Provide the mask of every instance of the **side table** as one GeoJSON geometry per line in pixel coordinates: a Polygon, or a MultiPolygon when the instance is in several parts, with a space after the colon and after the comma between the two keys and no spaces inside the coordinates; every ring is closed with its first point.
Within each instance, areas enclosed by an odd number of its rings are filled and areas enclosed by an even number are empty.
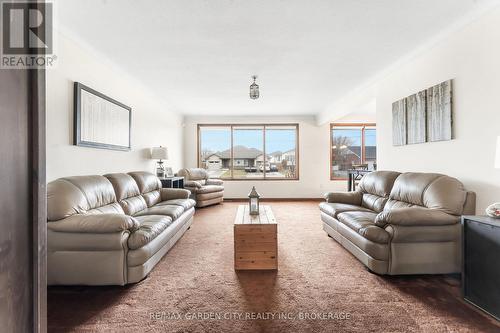
{"type": "Polygon", "coordinates": [[[184,177],[167,177],[163,178],[160,178],[161,183],[163,188],[184,188],[184,177]]]}

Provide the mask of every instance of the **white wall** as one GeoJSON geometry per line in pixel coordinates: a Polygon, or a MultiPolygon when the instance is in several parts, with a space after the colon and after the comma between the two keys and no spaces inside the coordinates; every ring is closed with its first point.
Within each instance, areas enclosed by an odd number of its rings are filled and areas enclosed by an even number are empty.
{"type": "MultiPolygon", "coordinates": [[[[477,213],[483,213],[485,207],[494,202],[500,202],[500,170],[494,168],[494,158],[496,137],[500,135],[500,104],[497,99],[500,94],[500,18],[500,9],[495,9],[458,30],[441,38],[424,52],[419,53],[387,71],[385,76],[363,90],[358,92],[349,100],[344,101],[345,105],[356,105],[356,101],[376,98],[377,139],[378,151],[377,161],[379,169],[403,171],[432,172],[444,173],[457,178],[465,184],[466,188],[477,192],[477,213]],[[453,110],[455,139],[451,141],[429,143],[396,147],[392,146],[392,102],[449,79],[453,79],[453,110]]],[[[329,118],[322,115],[318,120],[322,123],[329,118]]]]}
{"type": "Polygon", "coordinates": [[[478,196],[477,204],[478,212],[483,212],[485,207],[489,204],[500,201],[500,170],[494,169],[494,159],[496,138],[500,133],[500,11],[498,9],[454,34],[426,53],[401,67],[380,83],[377,95],[378,144],[378,162],[381,169],[390,169],[402,171],[417,171],[440,172],[456,177],[462,181],[468,189],[476,191],[478,196]],[[453,108],[455,140],[398,147],[392,147],[391,126],[392,122],[391,105],[394,101],[448,79],[453,79],[453,108]]]}
{"type": "Polygon", "coordinates": [[[149,147],[162,145],[169,148],[169,160],[165,163],[176,170],[182,166],[182,116],[170,111],[163,101],[151,95],[143,85],[109,62],[103,57],[83,43],[66,35],[57,34],[58,47],[57,51],[58,61],[56,69],[47,69],[47,181],[66,176],[144,170],[154,172],[154,161],[148,159],[149,147]],[[76,80],[131,107],[132,111],[132,151],[126,152],[72,146],[73,124],[73,84],[76,80]]]}
{"type": "MultiPolygon", "coordinates": [[[[219,124],[230,123],[244,124],[249,123],[299,123],[299,180],[275,181],[233,181],[229,180],[225,182],[225,198],[245,198],[250,191],[252,185],[256,186],[260,194],[266,198],[320,198],[326,192],[335,190],[346,191],[347,181],[331,181],[329,171],[329,124],[318,126],[314,117],[308,116],[254,117],[250,116],[232,117],[200,117],[190,116],[185,118],[184,141],[185,158],[184,163],[186,167],[197,167],[197,124],[206,124],[215,123],[219,124]]],[[[350,122],[362,120],[373,121],[374,115],[362,115],[358,114],[341,119],[338,121],[350,122]]]]}

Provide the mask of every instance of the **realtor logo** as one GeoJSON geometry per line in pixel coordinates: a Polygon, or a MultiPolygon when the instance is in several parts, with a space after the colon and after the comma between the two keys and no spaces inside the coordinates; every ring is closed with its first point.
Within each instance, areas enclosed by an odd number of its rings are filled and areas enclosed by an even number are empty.
{"type": "Polygon", "coordinates": [[[53,37],[53,2],[40,3],[35,1],[1,1],[1,24],[2,28],[1,41],[1,68],[30,68],[53,67],[56,57],[53,53],[54,52],[53,37]]]}

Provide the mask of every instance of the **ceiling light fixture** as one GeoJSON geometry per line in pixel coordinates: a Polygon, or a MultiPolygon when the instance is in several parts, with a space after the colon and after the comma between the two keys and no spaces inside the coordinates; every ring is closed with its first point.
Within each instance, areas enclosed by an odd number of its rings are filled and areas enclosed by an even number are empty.
{"type": "Polygon", "coordinates": [[[257,85],[255,81],[256,81],[257,77],[258,76],[254,75],[252,76],[253,82],[250,86],[250,92],[249,94],[251,99],[258,99],[259,97],[259,85],[257,85]]]}

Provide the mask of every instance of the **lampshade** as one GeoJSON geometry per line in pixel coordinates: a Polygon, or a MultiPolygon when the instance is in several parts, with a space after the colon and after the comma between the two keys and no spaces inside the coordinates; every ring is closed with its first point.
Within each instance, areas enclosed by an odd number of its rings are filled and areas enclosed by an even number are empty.
{"type": "Polygon", "coordinates": [[[496,152],[495,163],[495,168],[500,168],[500,136],[498,137],[497,138],[496,152]]]}
{"type": "Polygon", "coordinates": [[[168,149],[165,147],[161,147],[153,147],[151,150],[151,159],[168,159],[168,149]]]}

